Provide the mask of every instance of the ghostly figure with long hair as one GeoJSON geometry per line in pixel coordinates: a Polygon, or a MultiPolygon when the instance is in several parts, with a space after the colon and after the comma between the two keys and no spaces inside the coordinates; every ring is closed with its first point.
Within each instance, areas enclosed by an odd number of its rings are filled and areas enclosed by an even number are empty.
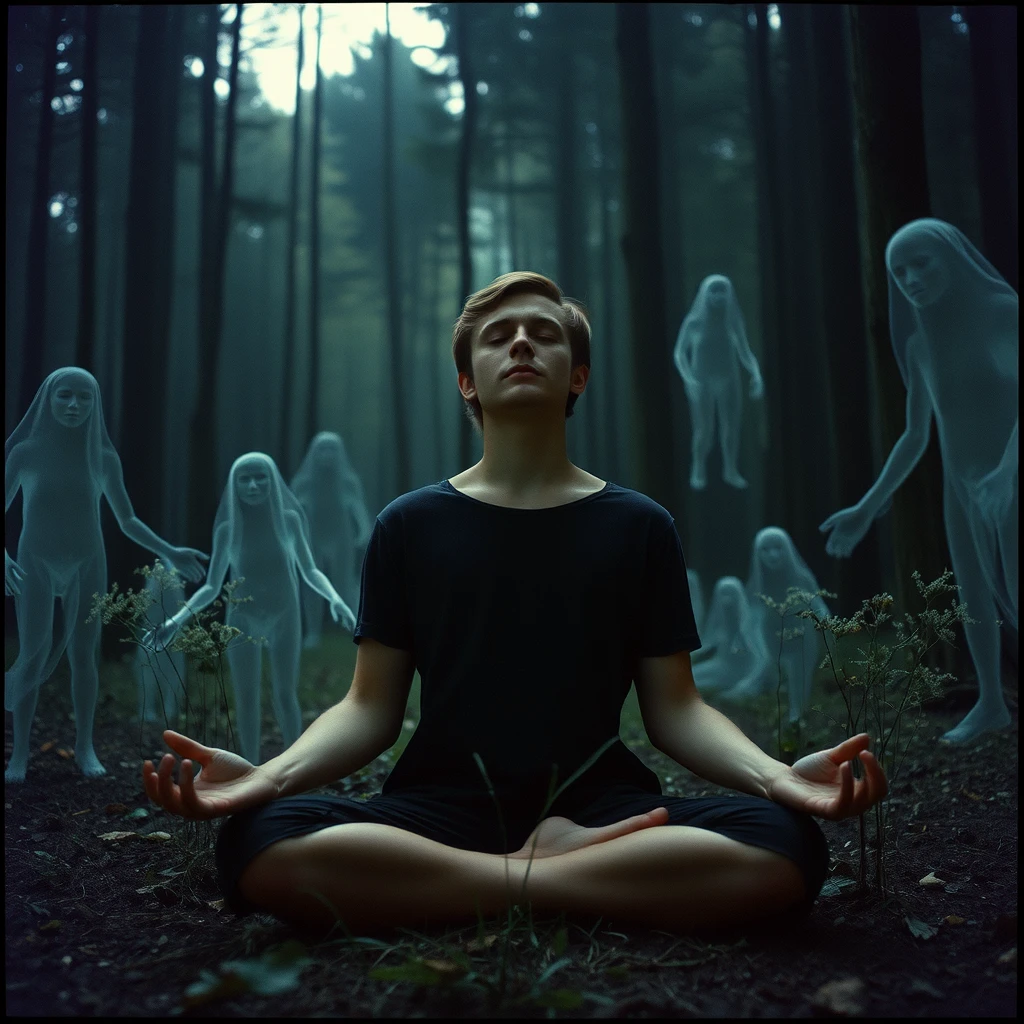
{"type": "Polygon", "coordinates": [[[943,467],[945,528],[954,575],[972,621],[963,627],[979,681],[979,699],[965,718],[942,738],[951,742],[967,742],[985,731],[1006,726],[1012,721],[1001,688],[998,615],[1016,631],[1018,596],[1018,295],[957,227],[929,217],[908,223],[893,235],[886,249],[891,343],[907,389],[906,424],[876,481],[856,505],[833,514],[819,528],[829,534],[826,549],[834,557],[848,557],[924,454],[935,418],[943,467]]]}
{"type": "Polygon", "coordinates": [[[699,633],[703,630],[705,608],[702,585],[697,570],[687,569],[688,586],[695,622],[699,633]]]}
{"type": "Polygon", "coordinates": [[[706,658],[693,664],[693,678],[699,690],[708,692],[730,689],[747,679],[760,679],[768,662],[767,653],[761,631],[752,627],[749,603],[746,590],[741,580],[734,576],[724,576],[717,581],[713,590],[708,616],[701,632],[702,648],[710,652],[706,658]]]}
{"type": "Polygon", "coordinates": [[[192,548],[171,546],[137,518],[124,484],[120,459],[106,432],[98,383],[90,373],[78,367],[63,367],[50,374],[39,388],[27,412],[5,443],[5,511],[21,488],[23,495],[22,527],[15,560],[5,551],[5,594],[14,596],[19,645],[16,661],[5,674],[5,709],[13,712],[13,752],[5,773],[5,782],[23,781],[27,768],[30,731],[40,687],[52,673],[66,648],[69,660],[76,729],[75,758],[84,775],[95,776],[106,773],[94,751],[92,734],[98,689],[98,646],[102,624],[98,617],[89,622],[92,595],[107,592],[106,554],[100,522],[100,500],[105,497],[122,531],[134,542],[154,553],[192,582],[202,579],[205,554],[192,548]],[[60,601],[63,621],[59,637],[52,636],[56,601],[60,601]]]}
{"type": "Polygon", "coordinates": [[[781,605],[788,599],[790,587],[812,594],[820,589],[814,576],[798,552],[788,533],[780,527],[766,527],[758,532],[753,542],[750,572],[745,588],[749,607],[748,625],[749,643],[761,647],[766,654],[764,659],[754,659],[750,672],[722,695],[731,700],[761,693],[777,685],[780,667],[788,691],[789,721],[796,722],[808,705],[814,674],[824,647],[820,636],[809,620],[797,617],[797,613],[808,608],[823,618],[831,613],[821,597],[795,604],[784,616],[761,600],[761,594],[781,605]],[[787,639],[781,635],[785,630],[795,634],[787,639]]]}
{"type": "MultiPolygon", "coordinates": [[[[372,520],[368,512],[361,482],[348,458],[343,440],[336,432],[322,431],[314,437],[298,470],[291,481],[291,488],[306,514],[309,524],[310,544],[316,566],[327,576],[350,607],[358,608],[359,599],[361,558],[372,530],[372,520]]],[[[301,587],[305,630],[304,646],[313,647],[319,643],[323,621],[323,604],[318,595],[307,587],[301,587]]]]}
{"type": "MultiPolygon", "coordinates": [[[[264,637],[268,640],[274,711],[287,748],[301,733],[301,714],[297,693],[301,638],[298,576],[327,601],[333,618],[352,632],[356,616],[323,573],[314,565],[305,513],[282,478],[272,457],[255,451],[238,457],[231,467],[215,520],[210,570],[203,586],[172,616],[146,638],[158,649],[164,648],[183,623],[216,599],[229,573],[241,582],[234,595],[241,603],[230,603],[224,621],[252,638],[264,637]]],[[[253,764],[259,764],[262,648],[258,644],[241,643],[230,646],[227,653],[235,698],[235,713],[241,754],[253,764]]]]}
{"type": "Polygon", "coordinates": [[[722,480],[736,488],[747,488],[747,482],[739,473],[737,464],[740,440],[743,405],[741,366],[750,374],[748,396],[755,400],[763,397],[763,385],[759,365],[749,346],[743,318],[729,277],[713,274],[701,281],[696,297],[679,330],[674,355],[675,365],[684,383],[691,414],[692,436],[691,489],[700,490],[707,485],[706,465],[713,444],[717,417],[723,468],[722,480]]]}

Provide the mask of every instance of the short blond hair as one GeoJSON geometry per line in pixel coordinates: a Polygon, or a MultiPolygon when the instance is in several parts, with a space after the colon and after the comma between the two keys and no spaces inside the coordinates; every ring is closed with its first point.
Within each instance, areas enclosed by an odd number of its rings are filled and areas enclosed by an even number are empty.
{"type": "MultiPolygon", "coordinates": [[[[549,299],[561,307],[572,354],[572,369],[582,366],[590,367],[591,327],[587,310],[580,301],[564,296],[557,284],[540,274],[527,271],[516,271],[499,276],[489,285],[471,295],[466,301],[462,311],[454,326],[452,350],[457,372],[466,372],[472,379],[472,338],[484,317],[510,296],[522,293],[533,293],[549,299]]],[[[467,414],[479,428],[482,424],[482,412],[478,399],[465,399],[467,414]]],[[[566,418],[571,417],[578,394],[569,393],[566,406],[566,418]]]]}

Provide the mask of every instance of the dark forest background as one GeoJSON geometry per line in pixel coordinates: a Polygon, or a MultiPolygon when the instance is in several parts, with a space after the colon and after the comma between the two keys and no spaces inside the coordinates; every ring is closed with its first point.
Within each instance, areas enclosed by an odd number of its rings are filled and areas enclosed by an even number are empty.
{"type": "MultiPolygon", "coordinates": [[[[315,88],[298,90],[297,116],[280,113],[262,97],[252,61],[257,47],[289,47],[297,69],[316,65],[320,32],[296,33],[295,4],[8,7],[6,433],[11,433],[46,374],[63,364],[83,365],[99,379],[107,421],[138,516],[171,542],[209,550],[213,516],[231,462],[244,451],[266,450],[289,479],[316,430],[340,432],[374,514],[400,493],[459,472],[480,452],[456,389],[450,330],[466,295],[513,268],[540,271],[589,307],[595,331],[591,385],[568,424],[571,457],[595,474],[647,492],[675,515],[689,565],[701,574],[706,594],[723,573],[747,578],[752,537],[762,525],[784,526],[842,614],[884,586],[907,602],[912,568],[931,579],[949,563],[942,524],[940,463],[935,445],[850,561],[829,559],[817,524],[866,492],[903,427],[905,396],[889,340],[883,248],[906,221],[930,215],[955,223],[1017,288],[1016,7],[978,6],[468,3],[422,6],[444,29],[445,44],[426,62],[386,30],[355,50],[352,75],[317,76],[315,88]],[[722,484],[716,449],[704,492],[689,491],[690,425],[684,390],[670,359],[677,331],[702,278],[716,272],[733,279],[766,386],[763,403],[746,402],[740,468],[752,486],[741,493],[722,484]]],[[[130,569],[152,557],[107,531],[112,580],[137,586],[130,569]]],[[[17,531],[18,502],[7,521],[9,551],[17,531]]]]}

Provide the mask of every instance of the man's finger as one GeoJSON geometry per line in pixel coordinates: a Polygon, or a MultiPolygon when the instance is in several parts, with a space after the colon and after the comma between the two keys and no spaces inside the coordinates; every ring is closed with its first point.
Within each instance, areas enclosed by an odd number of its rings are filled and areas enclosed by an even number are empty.
{"type": "Polygon", "coordinates": [[[163,807],[173,813],[180,813],[180,798],[172,776],[172,772],[175,760],[172,754],[165,754],[161,761],[158,773],[158,786],[160,797],[160,802],[163,807]]]}
{"type": "Polygon", "coordinates": [[[152,761],[146,759],[143,766],[143,779],[144,787],[150,800],[159,805],[160,804],[157,775],[152,761]]]}

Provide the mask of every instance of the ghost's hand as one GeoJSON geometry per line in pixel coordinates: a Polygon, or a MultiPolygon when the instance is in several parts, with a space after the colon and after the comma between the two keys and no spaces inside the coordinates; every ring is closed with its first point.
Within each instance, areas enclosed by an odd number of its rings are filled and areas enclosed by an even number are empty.
{"type": "Polygon", "coordinates": [[[24,571],[16,561],[12,559],[5,549],[5,596],[16,596],[21,594],[21,585],[24,579],[24,571]]]}
{"type": "Polygon", "coordinates": [[[749,398],[753,400],[758,400],[762,398],[764,393],[764,387],[762,378],[758,376],[751,377],[749,388],[749,398]]]}
{"type": "Polygon", "coordinates": [[[839,511],[828,518],[818,527],[821,532],[830,534],[826,544],[826,551],[831,556],[841,558],[848,557],[866,534],[873,520],[857,505],[839,511]]]}
{"type": "Polygon", "coordinates": [[[205,575],[205,569],[201,562],[209,559],[209,555],[199,550],[188,547],[177,547],[171,549],[172,553],[167,559],[175,570],[189,582],[198,583],[205,575]]]}
{"type": "Polygon", "coordinates": [[[330,612],[334,621],[340,623],[345,630],[349,632],[354,632],[356,621],[355,615],[345,601],[339,597],[330,601],[330,612]]]}
{"type": "Polygon", "coordinates": [[[150,647],[156,651],[164,651],[179,629],[170,619],[156,628],[148,631],[142,636],[142,645],[150,647]]]}

